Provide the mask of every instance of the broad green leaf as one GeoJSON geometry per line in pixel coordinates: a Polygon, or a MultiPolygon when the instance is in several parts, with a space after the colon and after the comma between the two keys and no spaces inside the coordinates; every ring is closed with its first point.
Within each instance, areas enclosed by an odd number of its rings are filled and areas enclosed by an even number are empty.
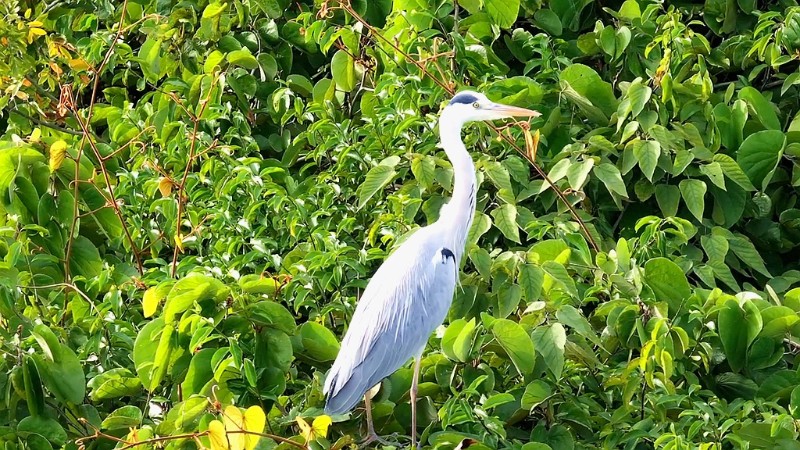
{"type": "Polygon", "coordinates": [[[720,311],[718,319],[719,335],[729,364],[732,370],[737,372],[745,367],[748,348],[761,330],[763,324],[760,312],[756,306],[750,301],[745,301],[741,307],[736,300],[732,299],[727,301],[720,311]]]}
{"type": "Polygon", "coordinates": [[[714,155],[713,160],[719,164],[725,176],[736,183],[743,189],[747,191],[752,191],[756,190],[748,177],[734,159],[725,154],[719,153],[714,155]]]}
{"type": "Polygon", "coordinates": [[[225,2],[220,3],[218,2],[212,2],[204,9],[202,17],[206,19],[216,18],[223,14],[227,8],[228,4],[225,2]]]}
{"type": "Polygon", "coordinates": [[[131,405],[125,405],[115,410],[104,419],[102,423],[102,428],[107,430],[122,429],[126,429],[131,427],[135,427],[141,424],[143,417],[142,411],[138,407],[131,405]]]}
{"type": "Polygon", "coordinates": [[[564,266],[560,263],[556,261],[546,261],[542,266],[543,271],[556,282],[556,284],[562,288],[565,292],[574,298],[578,298],[578,292],[574,281],[564,266]]]}
{"type": "Polygon", "coordinates": [[[535,329],[532,336],[536,349],[541,355],[547,367],[556,379],[560,379],[564,367],[565,361],[566,332],[562,324],[556,322],[548,327],[535,329]]]}
{"type": "Polygon", "coordinates": [[[707,176],[712,182],[716,186],[721,189],[725,190],[726,188],[722,168],[720,164],[716,162],[711,163],[700,166],[700,172],[707,176]]]}
{"type": "Polygon", "coordinates": [[[73,241],[72,252],[70,256],[70,267],[75,275],[82,275],[88,279],[92,279],[98,277],[102,271],[103,265],[98,249],[95,246],[89,239],[83,236],[77,236],[73,241]]]}
{"type": "Polygon", "coordinates": [[[552,395],[552,390],[549,384],[543,380],[535,380],[527,385],[521,399],[521,407],[529,410],[537,406],[552,395]]]}
{"type": "Polygon", "coordinates": [[[609,163],[603,163],[593,168],[593,173],[605,186],[611,193],[615,193],[623,197],[627,197],[627,191],[619,170],[613,165],[609,163]]]}
{"type": "Polygon", "coordinates": [[[258,68],[259,66],[257,59],[252,55],[249,49],[245,48],[233,51],[227,54],[227,61],[233,66],[238,66],[250,70],[258,68]]]}
{"type": "Polygon", "coordinates": [[[519,266],[518,283],[522,289],[525,301],[529,303],[540,299],[544,278],[544,273],[541,268],[533,264],[524,263],[519,266]]]}
{"type": "Polygon", "coordinates": [[[564,94],[588,115],[595,122],[607,124],[610,117],[617,109],[617,101],[610,84],[600,78],[595,70],[582,64],[572,64],[561,72],[559,79],[564,89],[564,94]]]}
{"type": "Polygon", "coordinates": [[[294,317],[284,306],[279,303],[272,301],[260,301],[249,306],[249,311],[251,315],[251,319],[256,325],[271,327],[284,332],[289,335],[295,334],[296,329],[296,325],[294,317]]]}
{"type": "Polygon", "coordinates": [[[656,141],[638,141],[633,144],[633,153],[637,160],[640,168],[648,180],[652,181],[653,177],[661,152],[660,144],[656,141]]]}
{"type": "Polygon", "coordinates": [[[680,201],[681,193],[678,186],[663,184],[658,184],[655,188],[655,195],[657,203],[662,213],[663,217],[673,217],[677,215],[680,201]]]}
{"type": "Polygon", "coordinates": [[[473,220],[472,224],[468,233],[467,246],[476,244],[480,237],[490,230],[493,222],[489,216],[479,211],[476,211],[473,220]]]}
{"type": "Polygon", "coordinates": [[[138,55],[139,63],[143,73],[148,81],[151,83],[157,82],[161,77],[161,63],[162,57],[161,52],[162,40],[150,36],[144,43],[139,50],[138,55]]]}
{"type": "Polygon", "coordinates": [[[510,175],[507,169],[499,162],[491,161],[485,164],[485,170],[487,175],[494,185],[499,189],[504,189],[510,192],[513,192],[513,188],[511,182],[510,175]]]}
{"type": "Polygon", "coordinates": [[[306,322],[300,328],[300,336],[306,354],[315,360],[320,362],[331,361],[335,359],[338,353],[340,345],[334,334],[327,328],[315,322],[306,322]]]}
{"type": "Polygon", "coordinates": [[[754,186],[758,187],[764,190],[769,183],[772,177],[772,173],[783,153],[784,146],[786,142],[786,137],[781,131],[775,130],[766,130],[752,134],[746,138],[740,147],[737,153],[737,161],[739,165],[748,177],[754,186]]]}
{"type": "Polygon", "coordinates": [[[516,22],[521,0],[484,0],[484,6],[493,22],[501,28],[509,28],[516,22]]]}
{"type": "Polygon", "coordinates": [[[519,324],[507,319],[496,319],[491,326],[491,331],[495,338],[511,359],[518,372],[524,375],[528,375],[533,371],[535,362],[535,351],[533,343],[530,337],[519,324]]]}
{"type": "Polygon", "coordinates": [[[51,418],[42,416],[27,416],[20,420],[16,427],[16,433],[23,438],[27,438],[30,433],[38,434],[45,438],[51,443],[59,447],[66,443],[68,436],[63,427],[55,420],[51,418]]]}
{"type": "Polygon", "coordinates": [[[580,190],[585,182],[594,165],[595,161],[591,158],[587,158],[581,162],[570,164],[567,170],[567,177],[571,188],[575,190],[580,190]]]}
{"type": "Polygon", "coordinates": [[[572,328],[580,335],[588,339],[593,343],[599,346],[601,342],[599,337],[590,324],[580,311],[571,305],[563,305],[556,311],[556,317],[559,322],[572,328]]]}
{"type": "Polygon", "coordinates": [[[94,401],[102,401],[106,400],[132,396],[140,392],[142,387],[141,381],[129,370],[125,368],[113,368],[96,376],[89,381],[88,386],[91,390],[88,396],[94,401]]]}
{"type": "Polygon", "coordinates": [[[475,318],[472,318],[470,321],[466,322],[453,342],[453,353],[457,360],[461,362],[465,362],[469,361],[472,347],[477,331],[475,318]]]}
{"type": "Polygon", "coordinates": [[[755,116],[761,123],[766,128],[770,130],[779,130],[782,128],[773,103],[769,102],[759,91],[752,87],[748,86],[743,88],[739,91],[738,97],[746,102],[755,116]]]}
{"type": "Polygon", "coordinates": [[[677,264],[666,258],[661,257],[648,260],[644,267],[645,272],[644,279],[655,295],[657,301],[666,301],[669,306],[670,313],[675,314],[682,306],[691,294],[691,289],[685,274],[677,264]]]}
{"type": "Polygon", "coordinates": [[[706,193],[707,189],[705,182],[693,179],[683,179],[679,184],[679,188],[683,199],[689,210],[698,221],[702,222],[705,205],[704,197],[706,193]]]}
{"type": "Polygon", "coordinates": [[[728,241],[722,235],[715,235],[705,235],[701,236],[701,244],[708,257],[709,261],[715,261],[724,262],[724,259],[728,252],[729,248],[728,241]]]}
{"type": "Polygon", "coordinates": [[[355,62],[351,56],[346,52],[342,50],[338,50],[334,55],[331,61],[331,75],[338,88],[346,92],[349,92],[355,89],[358,80],[355,67],[355,62]]]}
{"type": "Polygon", "coordinates": [[[416,155],[411,163],[412,172],[417,180],[419,182],[426,188],[431,188],[435,180],[435,164],[434,159],[426,155],[416,155]]]}
{"type": "Polygon", "coordinates": [[[396,178],[397,173],[393,167],[385,165],[376,165],[367,174],[364,181],[357,190],[359,200],[358,207],[360,209],[379,191],[383,189],[390,182],[396,178]]]}
{"type": "Polygon", "coordinates": [[[516,221],[517,215],[517,208],[511,204],[504,204],[492,210],[490,214],[494,219],[495,226],[501,231],[506,238],[516,243],[520,243],[519,229],[516,221]]]}

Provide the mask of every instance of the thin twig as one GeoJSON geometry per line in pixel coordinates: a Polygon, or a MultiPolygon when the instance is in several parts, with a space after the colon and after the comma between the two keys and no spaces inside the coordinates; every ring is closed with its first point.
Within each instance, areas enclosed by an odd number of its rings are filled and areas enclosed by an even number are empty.
{"type": "MultiPolygon", "coordinates": [[[[128,4],[128,0],[124,0],[122,6],[120,19],[117,32],[108,49],[101,63],[96,71],[86,119],[86,124],[90,124],[100,82],[100,77],[124,31],[124,23],[128,4]]],[[[70,280],[70,262],[79,214],[79,183],[75,182],[73,196],[74,197],[72,221],[67,242],[67,248],[65,254],[65,279],[70,280]]],[[[77,156],[75,159],[75,165],[74,180],[80,180],[80,165],[83,154],[83,149],[89,136],[84,128],[84,134],[77,152],[77,156]]],[[[143,269],[139,260],[139,255],[136,254],[140,274],[143,274],[143,269]]],[[[77,109],[74,113],[77,119],[78,118],[77,109]]]]}
{"type": "Polygon", "coordinates": [[[22,112],[18,110],[11,110],[10,113],[17,114],[29,121],[40,126],[42,126],[53,129],[60,132],[72,135],[83,136],[82,132],[69,129],[60,126],[53,123],[47,122],[37,119],[22,112]]]}
{"type": "MultiPolygon", "coordinates": [[[[190,149],[187,161],[181,181],[177,187],[176,198],[178,202],[175,237],[177,239],[182,239],[181,232],[181,228],[182,216],[184,212],[184,205],[183,196],[189,173],[196,157],[195,153],[200,121],[203,114],[206,108],[210,102],[211,96],[214,90],[214,86],[218,80],[218,75],[213,78],[207,95],[205,99],[200,100],[200,108],[197,114],[189,114],[193,124],[193,129],[191,134],[190,149]]],[[[177,269],[178,256],[181,250],[181,246],[174,242],[174,249],[173,258],[171,266],[171,276],[176,277],[177,269]]],[[[216,138],[211,147],[215,146],[217,142],[216,138]]]]}

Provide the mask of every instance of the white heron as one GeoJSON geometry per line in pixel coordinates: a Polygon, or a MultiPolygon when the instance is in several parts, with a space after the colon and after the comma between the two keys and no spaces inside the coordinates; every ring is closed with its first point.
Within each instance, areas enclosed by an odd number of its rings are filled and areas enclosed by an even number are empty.
{"type": "Polygon", "coordinates": [[[439,123],[441,145],[453,166],[455,181],[451,200],[443,206],[437,221],[416,231],[385,260],[368,284],[358,304],[335,361],[328,374],[324,387],[326,414],[342,414],[352,409],[364,397],[369,433],[367,443],[378,439],[373,426],[368,391],[405,364],[409,359],[414,358],[414,371],[410,393],[412,415],[411,444],[416,449],[416,401],[421,355],[429,336],[444,320],[452,302],[458,278],[459,266],[474,213],[477,187],[473,162],[460,136],[462,127],[468,122],[500,119],[517,116],[534,117],[541,115],[536,111],[492,102],[485,95],[471,91],[462,91],[455,95],[441,113],[439,123]]]}

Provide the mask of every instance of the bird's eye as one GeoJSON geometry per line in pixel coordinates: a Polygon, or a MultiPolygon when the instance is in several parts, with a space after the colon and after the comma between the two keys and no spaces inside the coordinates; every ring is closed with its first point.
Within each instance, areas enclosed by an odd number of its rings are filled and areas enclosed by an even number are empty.
{"type": "Polygon", "coordinates": [[[472,105],[473,108],[478,109],[480,108],[480,106],[479,102],[475,101],[477,102],[473,102],[472,105]]]}

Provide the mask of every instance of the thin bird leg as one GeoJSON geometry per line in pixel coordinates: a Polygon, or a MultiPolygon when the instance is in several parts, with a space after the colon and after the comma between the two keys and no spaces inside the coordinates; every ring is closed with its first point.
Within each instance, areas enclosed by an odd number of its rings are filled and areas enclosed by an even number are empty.
{"type": "Polygon", "coordinates": [[[392,443],[388,442],[377,435],[374,429],[374,425],[372,415],[372,409],[371,405],[370,392],[368,391],[364,397],[365,406],[367,419],[368,435],[366,439],[359,443],[360,446],[365,446],[373,442],[378,442],[384,445],[392,445],[392,443]]]}
{"type": "Polygon", "coordinates": [[[414,365],[414,371],[410,393],[412,424],[411,436],[412,448],[416,449],[418,448],[418,444],[416,440],[417,414],[417,400],[418,382],[421,364],[421,357],[416,357],[414,365]]]}

